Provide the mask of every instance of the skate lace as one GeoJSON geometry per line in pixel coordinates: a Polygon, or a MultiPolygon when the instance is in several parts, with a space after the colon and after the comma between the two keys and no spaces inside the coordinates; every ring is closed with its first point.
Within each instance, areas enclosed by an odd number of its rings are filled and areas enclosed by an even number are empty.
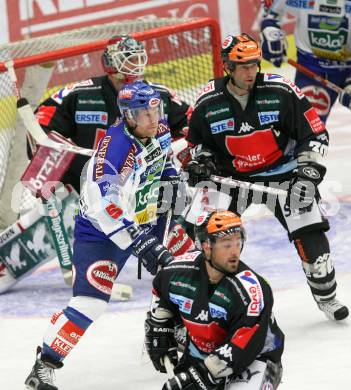
{"type": "Polygon", "coordinates": [[[327,302],[321,303],[320,306],[322,310],[327,311],[331,313],[333,313],[343,306],[338,300],[334,299],[334,300],[327,302]]]}
{"type": "Polygon", "coordinates": [[[54,370],[51,368],[42,363],[38,368],[37,373],[42,382],[49,384],[54,384],[54,370]]]}

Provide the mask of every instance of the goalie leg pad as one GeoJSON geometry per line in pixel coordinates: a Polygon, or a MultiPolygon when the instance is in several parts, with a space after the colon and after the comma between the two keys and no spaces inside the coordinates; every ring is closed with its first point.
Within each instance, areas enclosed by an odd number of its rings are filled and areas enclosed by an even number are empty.
{"type": "Polygon", "coordinates": [[[333,299],[336,294],[336,290],[335,269],[330,254],[330,249],[328,240],[323,231],[313,231],[301,233],[300,237],[294,238],[294,243],[298,253],[302,261],[302,266],[306,276],[308,284],[316,301],[319,302],[333,299]]]}

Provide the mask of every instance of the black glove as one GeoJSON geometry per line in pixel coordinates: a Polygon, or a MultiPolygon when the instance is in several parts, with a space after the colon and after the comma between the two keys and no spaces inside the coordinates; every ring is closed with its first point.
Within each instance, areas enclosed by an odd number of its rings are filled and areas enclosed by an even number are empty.
{"type": "Polygon", "coordinates": [[[162,390],[214,390],[218,388],[224,382],[224,378],[218,380],[214,379],[206,367],[203,363],[199,363],[192,366],[187,370],[179,373],[169,380],[163,385],[162,390]]]}
{"type": "Polygon", "coordinates": [[[303,163],[299,163],[297,168],[293,172],[292,178],[290,180],[286,202],[286,207],[291,210],[297,210],[301,213],[308,211],[311,209],[316,193],[318,184],[320,184],[326,172],[326,168],[322,165],[315,162],[305,162],[303,163]]]}
{"type": "Polygon", "coordinates": [[[159,243],[157,237],[151,235],[143,236],[133,247],[133,253],[150,273],[154,276],[157,272],[158,265],[164,266],[168,264],[173,258],[171,254],[168,251],[166,247],[159,243]]]}
{"type": "Polygon", "coordinates": [[[206,181],[210,179],[210,176],[216,172],[215,156],[210,149],[203,148],[200,152],[196,154],[195,158],[189,162],[187,166],[185,167],[185,171],[189,173],[188,183],[190,186],[194,186],[198,183],[202,181],[206,181]]]}
{"type": "Polygon", "coordinates": [[[163,363],[163,358],[166,354],[174,367],[178,364],[177,345],[174,335],[174,325],[173,320],[169,319],[161,320],[159,321],[152,317],[150,312],[148,312],[145,322],[145,343],[148,354],[156,370],[166,374],[166,369],[163,363]]]}

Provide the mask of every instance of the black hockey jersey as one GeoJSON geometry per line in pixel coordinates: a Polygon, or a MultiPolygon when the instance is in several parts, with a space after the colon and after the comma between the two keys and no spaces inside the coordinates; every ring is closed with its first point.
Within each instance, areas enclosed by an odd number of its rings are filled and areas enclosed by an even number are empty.
{"type": "Polygon", "coordinates": [[[240,104],[230,93],[227,88],[229,77],[211,80],[199,95],[189,125],[188,140],[195,145],[201,144],[210,149],[216,154],[219,173],[224,176],[242,176],[247,177],[254,176],[259,173],[274,172],[279,173],[279,167],[286,164],[288,171],[294,168],[293,164],[288,165],[302,152],[311,151],[324,155],[328,147],[328,134],[323,123],[304,95],[294,83],[280,75],[258,73],[254,87],[249,95],[247,106],[244,111],[240,104]]]}
{"type": "MultiPolygon", "coordinates": [[[[54,130],[69,138],[78,145],[85,148],[95,148],[100,140],[105,134],[107,129],[121,116],[117,104],[117,92],[106,75],[82,81],[66,87],[56,92],[36,109],[36,117],[43,129],[47,132],[54,130]]],[[[172,137],[179,137],[183,128],[187,126],[187,120],[186,113],[189,106],[178,98],[174,92],[161,85],[149,83],[155,89],[159,91],[163,102],[165,116],[170,126],[172,137]]],[[[88,157],[76,155],[69,169],[64,176],[62,182],[71,184],[79,193],[80,189],[80,176],[84,165],[87,161],[88,157]]]]}
{"type": "Polygon", "coordinates": [[[233,370],[234,375],[239,374],[258,357],[267,358],[276,362],[280,361],[284,345],[284,335],[278,326],[272,312],[273,300],[272,290],[265,280],[242,262],[235,273],[226,276],[216,285],[210,285],[202,252],[194,251],[178,257],[157,274],[153,282],[154,293],[157,297],[155,305],[166,309],[172,312],[176,321],[183,322],[187,331],[187,348],[194,357],[202,356],[203,359],[210,354],[217,354],[220,359],[225,361],[233,370]]]}

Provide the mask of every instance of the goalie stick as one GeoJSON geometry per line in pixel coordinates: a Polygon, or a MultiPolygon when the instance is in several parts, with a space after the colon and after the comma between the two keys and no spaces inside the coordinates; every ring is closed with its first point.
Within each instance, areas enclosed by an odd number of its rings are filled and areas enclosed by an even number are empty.
{"type": "Polygon", "coordinates": [[[13,67],[13,61],[7,61],[6,65],[10,79],[13,85],[13,90],[15,95],[17,99],[17,109],[26,129],[33,139],[40,145],[46,146],[55,149],[59,150],[63,150],[87,156],[92,156],[95,150],[80,147],[69,143],[62,143],[56,142],[49,138],[40,125],[37,121],[30,105],[27,99],[21,96],[20,90],[18,84],[17,77],[13,67]]]}

